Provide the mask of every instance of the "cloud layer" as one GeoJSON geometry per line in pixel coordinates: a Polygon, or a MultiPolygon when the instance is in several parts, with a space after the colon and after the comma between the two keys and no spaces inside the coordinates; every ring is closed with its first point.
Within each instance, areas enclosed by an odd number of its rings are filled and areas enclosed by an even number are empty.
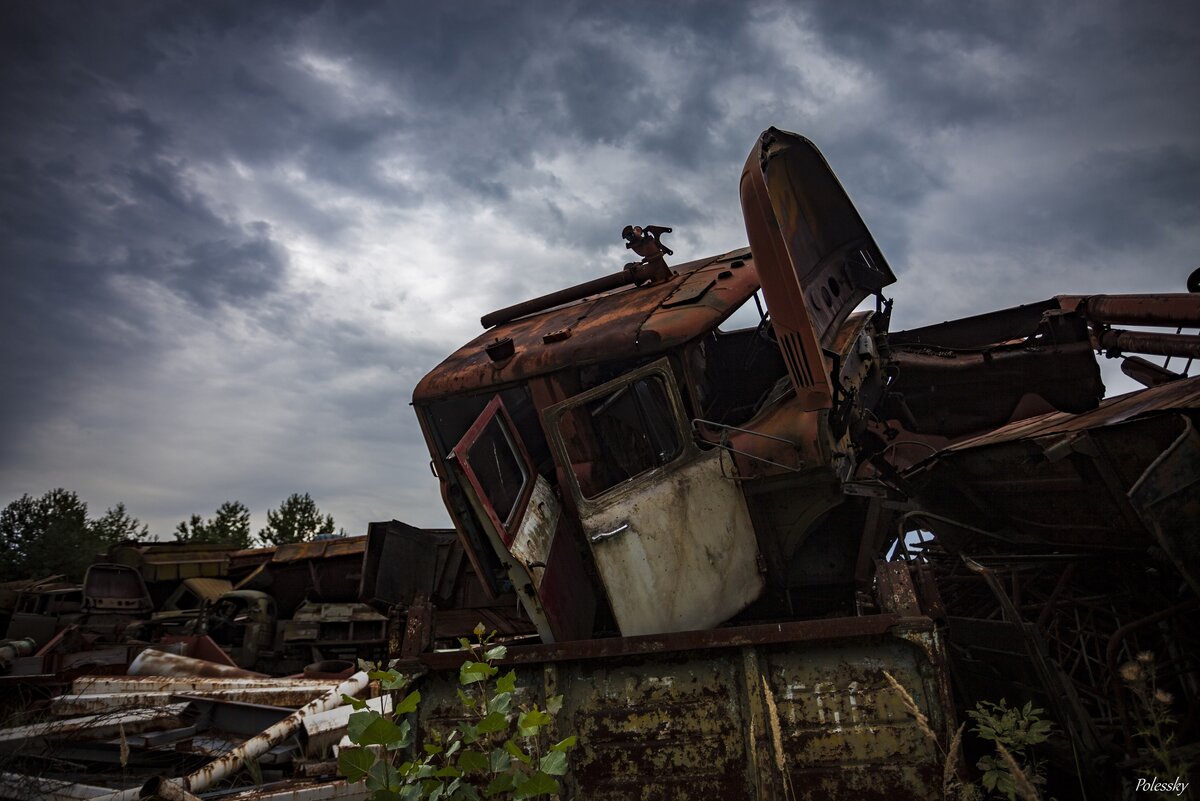
{"type": "Polygon", "coordinates": [[[122,500],[164,538],[177,520],[235,498],[250,504],[257,523],[290,492],[308,492],[351,533],[391,516],[430,526],[446,521],[408,400],[418,378],[476,331],[481,313],[618,268],[626,259],[618,234],[626,222],[670,224],[681,261],[744,244],[736,190],[741,164],[759,132],[770,124],[802,132],[820,145],[898,272],[896,325],[911,326],[1070,292],[1179,291],[1200,254],[1200,16],[1193,4],[786,4],[682,3],[658,6],[577,4],[166,3],[8,4],[0,11],[0,94],[7,122],[0,129],[0,378],[0,501],[61,486],[76,490],[98,510],[122,500]]]}

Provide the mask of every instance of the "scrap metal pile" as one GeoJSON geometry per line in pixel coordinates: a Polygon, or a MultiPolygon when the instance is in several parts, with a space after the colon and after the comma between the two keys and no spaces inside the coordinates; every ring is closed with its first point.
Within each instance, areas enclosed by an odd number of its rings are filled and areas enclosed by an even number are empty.
{"type": "Polygon", "coordinates": [[[368,535],[241,551],[175,543],[123,543],[90,567],[82,586],[52,579],[18,583],[6,598],[8,637],[0,647],[0,707],[6,727],[0,730],[0,798],[136,798],[171,792],[160,781],[175,778],[195,792],[218,787],[222,798],[366,798],[365,787],[337,781],[335,757],[351,711],[342,694],[368,696],[380,694],[357,669],[358,659],[381,660],[402,647],[403,624],[390,626],[387,612],[398,610],[388,598],[417,584],[447,612],[428,612],[431,627],[448,639],[465,635],[482,619],[512,633],[531,631],[510,602],[498,607],[482,596],[452,532],[417,528],[393,520],[370,525],[368,535]]]}
{"type": "MultiPolygon", "coordinates": [[[[329,687],[313,677],[205,686],[102,684],[71,673],[122,672],[154,648],[211,649],[210,658],[273,675],[350,669],[354,658],[396,659],[421,678],[422,705],[413,717],[418,739],[445,721],[456,701],[457,640],[479,623],[498,632],[530,698],[565,695],[563,713],[582,737],[569,789],[585,798],[794,797],[798,798],[941,797],[936,781],[958,721],[979,702],[1031,703],[1046,709],[1057,734],[1046,747],[1050,789],[1058,797],[1110,797],[1151,760],[1127,663],[1152,676],[1174,719],[1169,759],[1200,764],[1200,524],[1200,378],[1188,374],[1200,351],[1200,330],[1200,271],[1189,278],[1187,294],[1062,296],[905,331],[891,331],[893,271],[842,186],[811,141],[771,128],[755,144],[741,174],[740,191],[749,247],[672,266],[664,226],[625,227],[626,247],[641,258],[618,272],[484,315],[484,333],[449,356],[414,388],[413,402],[454,531],[373,523],[367,537],[223,554],[142,544],[112,555],[80,589],[54,583],[20,588],[6,657],[21,688],[79,680],[40,707],[43,714],[85,717],[107,702],[121,722],[116,731],[97,723],[86,746],[77,729],[45,749],[61,782],[105,764],[178,778],[204,761],[329,687]],[[1097,355],[1116,359],[1143,390],[1106,398],[1097,355]],[[787,725],[764,729],[763,700],[782,710],[787,725]],[[266,698],[271,713],[241,708],[266,698]]],[[[310,752],[307,727],[265,747],[256,770],[290,782],[329,761],[310,752]]],[[[56,720],[11,735],[36,744],[78,725],[56,720]]],[[[326,798],[360,790],[326,781],[326,798]]]]}

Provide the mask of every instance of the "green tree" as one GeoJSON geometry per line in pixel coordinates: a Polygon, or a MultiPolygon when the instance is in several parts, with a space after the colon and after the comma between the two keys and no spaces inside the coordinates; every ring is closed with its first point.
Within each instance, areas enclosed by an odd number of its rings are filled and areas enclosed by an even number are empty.
{"type": "Polygon", "coordinates": [[[307,541],[322,533],[331,533],[336,529],[332,515],[322,515],[318,507],[308,493],[303,494],[293,493],[276,509],[267,512],[267,526],[259,532],[259,538],[264,544],[275,545],[307,541]]]}
{"type": "Polygon", "coordinates": [[[116,506],[106,510],[105,514],[91,522],[94,531],[103,541],[113,543],[128,540],[143,540],[149,538],[149,532],[148,525],[142,523],[136,518],[129,515],[123,502],[119,502],[116,506]]]}
{"type": "Polygon", "coordinates": [[[89,520],[87,506],[75,493],[59,488],[48,492],[39,498],[25,495],[9,504],[0,513],[0,580],[36,578],[63,573],[69,580],[79,581],[90,564],[111,545],[128,537],[148,534],[148,528],[131,516],[120,503],[96,520],[89,520]]]}
{"type": "Polygon", "coordinates": [[[181,522],[177,525],[175,532],[177,541],[187,542],[226,545],[237,548],[249,548],[254,545],[250,531],[250,510],[240,501],[227,502],[219,506],[214,517],[206,521],[199,515],[192,515],[190,520],[181,522]]]}

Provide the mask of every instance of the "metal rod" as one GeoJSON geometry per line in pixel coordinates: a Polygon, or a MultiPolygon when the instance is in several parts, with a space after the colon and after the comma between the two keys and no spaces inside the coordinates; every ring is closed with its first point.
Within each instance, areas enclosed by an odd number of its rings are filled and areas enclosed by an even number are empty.
{"type": "Polygon", "coordinates": [[[788,439],[751,430],[707,420],[699,418],[692,419],[693,426],[697,423],[699,423],[716,428],[735,431],[772,440],[796,447],[796,443],[788,439]]]}
{"type": "Polygon", "coordinates": [[[1179,334],[1157,333],[1111,329],[1100,335],[1099,344],[1101,349],[1154,355],[1173,356],[1182,356],[1190,358],[1200,358],[1200,336],[1179,334]]]}
{"type": "Polygon", "coordinates": [[[635,278],[633,271],[623,271],[615,273],[491,312],[483,316],[480,321],[485,329],[509,322],[520,317],[546,310],[554,307],[625,286],[634,282],[635,278]]]}
{"type": "Polygon", "coordinates": [[[1192,293],[1164,293],[1152,295],[1099,295],[1084,297],[1060,296],[1060,304],[1067,308],[1073,308],[1090,321],[1108,324],[1161,326],[1166,327],[1200,327],[1200,295],[1192,293]]]}
{"type": "MultiPolygon", "coordinates": [[[[301,729],[306,717],[343,705],[343,695],[354,696],[365,688],[370,680],[366,671],[359,671],[336,687],[216,760],[172,783],[189,792],[197,793],[237,772],[247,760],[257,758],[301,729]]],[[[123,801],[130,798],[146,798],[161,797],[162,783],[170,781],[159,777],[148,782],[139,789],[115,794],[104,801],[123,801]]]]}

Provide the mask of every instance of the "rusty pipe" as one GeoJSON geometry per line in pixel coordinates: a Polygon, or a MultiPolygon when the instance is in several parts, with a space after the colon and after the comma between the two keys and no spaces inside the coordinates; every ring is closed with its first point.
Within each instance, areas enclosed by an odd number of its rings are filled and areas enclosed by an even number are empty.
{"type": "Polygon", "coordinates": [[[1179,356],[1191,358],[1200,358],[1200,335],[1191,335],[1129,331],[1117,329],[1111,329],[1102,333],[1099,338],[1099,347],[1104,350],[1124,353],[1128,352],[1167,356],[1179,356]]]}
{"type": "Polygon", "coordinates": [[[0,672],[7,672],[11,667],[13,662],[18,658],[33,655],[38,648],[35,639],[27,638],[0,641],[0,672]]]}
{"type": "Polygon", "coordinates": [[[124,791],[105,797],[102,801],[130,801],[137,799],[163,798],[165,784],[173,784],[174,788],[166,788],[165,793],[172,793],[176,787],[194,795],[237,772],[247,760],[256,758],[299,731],[307,717],[337,707],[343,703],[343,695],[355,696],[369,684],[368,672],[359,671],[324,695],[316,699],[219,758],[177,781],[157,777],[146,782],[142,787],[124,791]]]}
{"type": "Polygon", "coordinates": [[[486,329],[521,317],[585,298],[589,296],[619,288],[635,282],[634,272],[627,270],[615,273],[510,306],[484,315],[479,322],[486,329]]]}
{"type": "Polygon", "coordinates": [[[202,801],[199,797],[185,790],[182,786],[162,777],[156,777],[146,782],[142,789],[152,786],[152,793],[150,797],[160,799],[160,801],[202,801]]]}
{"type": "Polygon", "coordinates": [[[676,275],[659,254],[637,262],[628,263],[622,271],[605,276],[489,313],[481,318],[481,325],[486,329],[528,315],[631,284],[639,285],[660,283],[676,275]]]}
{"type": "Polygon", "coordinates": [[[343,695],[355,696],[367,686],[369,679],[367,671],[359,671],[321,697],[316,699],[213,762],[184,777],[181,785],[190,792],[199,792],[239,770],[246,760],[258,757],[297,732],[302,727],[306,717],[343,705],[343,695]]]}
{"type": "Polygon", "coordinates": [[[269,678],[264,674],[246,670],[201,659],[179,655],[147,647],[130,663],[127,673],[131,676],[196,677],[222,678],[269,678]]]}
{"type": "Polygon", "coordinates": [[[1057,300],[1062,308],[1075,311],[1089,321],[1111,325],[1136,325],[1191,328],[1200,326],[1200,295],[1191,293],[1165,293],[1152,295],[1148,294],[1076,296],[1059,296],[1057,300]]]}

